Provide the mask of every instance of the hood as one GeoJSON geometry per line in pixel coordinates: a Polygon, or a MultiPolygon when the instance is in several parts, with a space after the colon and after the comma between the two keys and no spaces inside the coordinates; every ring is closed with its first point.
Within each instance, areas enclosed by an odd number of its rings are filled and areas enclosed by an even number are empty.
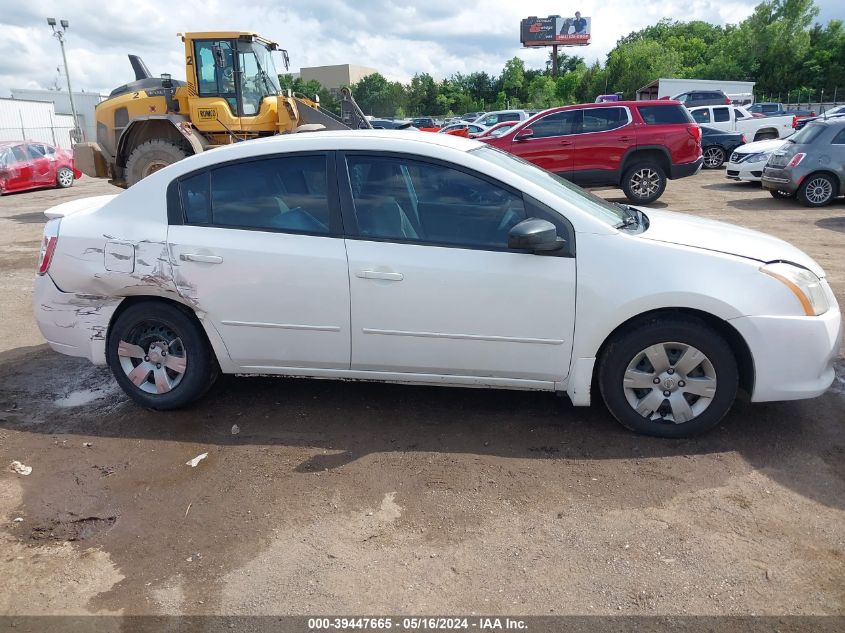
{"type": "Polygon", "coordinates": [[[115,198],[117,194],[112,195],[107,195],[83,198],[70,201],[50,208],[44,211],[45,216],[51,219],[69,216],[69,215],[83,211],[89,211],[100,208],[115,198]]]}
{"type": "Polygon", "coordinates": [[[636,236],[644,239],[703,249],[756,260],[762,263],[777,261],[791,262],[807,268],[821,278],[824,274],[823,269],[810,257],[794,246],[780,239],[764,233],[727,223],[680,213],[641,208],[649,220],[649,229],[636,236]]]}
{"type": "Polygon", "coordinates": [[[745,154],[765,152],[771,152],[779,148],[785,143],[785,139],[769,139],[748,143],[743,145],[734,150],[736,153],[745,154]]]}

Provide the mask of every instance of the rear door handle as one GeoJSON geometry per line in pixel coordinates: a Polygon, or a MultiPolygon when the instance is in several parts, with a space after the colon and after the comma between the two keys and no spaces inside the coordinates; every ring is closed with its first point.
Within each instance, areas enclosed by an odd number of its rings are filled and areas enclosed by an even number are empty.
{"type": "Polygon", "coordinates": [[[402,281],[404,277],[403,273],[393,272],[389,272],[369,270],[363,270],[356,273],[357,277],[365,279],[374,279],[394,281],[402,281]]]}
{"type": "Polygon", "coordinates": [[[219,264],[223,262],[223,258],[215,255],[207,255],[192,253],[185,254],[181,254],[180,259],[184,261],[189,261],[213,264],[219,264]]]}
{"type": "Polygon", "coordinates": [[[620,137],[619,140],[623,142],[628,142],[632,140],[630,137],[624,136],[622,137],[620,137]]]}
{"type": "Polygon", "coordinates": [[[564,146],[572,145],[574,143],[571,141],[566,140],[558,142],[560,143],[558,144],[564,146]]]}

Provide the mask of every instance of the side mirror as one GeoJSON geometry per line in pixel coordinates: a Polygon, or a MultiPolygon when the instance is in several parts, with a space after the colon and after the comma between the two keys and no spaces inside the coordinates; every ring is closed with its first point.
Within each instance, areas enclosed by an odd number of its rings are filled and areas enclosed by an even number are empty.
{"type": "Polygon", "coordinates": [[[526,128],[517,133],[514,138],[515,141],[522,141],[527,140],[533,138],[534,134],[533,130],[529,128],[526,128]]]}
{"type": "Polygon", "coordinates": [[[520,222],[510,230],[508,238],[508,248],[518,250],[529,250],[535,252],[549,252],[557,250],[564,246],[565,240],[557,235],[556,227],[549,221],[536,218],[529,218],[520,222]]]}
{"type": "Polygon", "coordinates": [[[223,49],[220,45],[216,45],[212,47],[213,53],[215,60],[216,66],[221,69],[225,68],[225,59],[223,49]]]}

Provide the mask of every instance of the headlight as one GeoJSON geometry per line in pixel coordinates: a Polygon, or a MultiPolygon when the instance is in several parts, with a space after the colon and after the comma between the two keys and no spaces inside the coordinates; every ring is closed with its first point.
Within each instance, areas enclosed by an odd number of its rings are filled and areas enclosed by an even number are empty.
{"type": "Polygon", "coordinates": [[[777,262],[760,267],[760,271],[780,281],[789,288],[799,301],[806,315],[815,316],[825,313],[830,307],[820,280],[815,274],[808,270],[794,265],[782,262],[777,262]]]}

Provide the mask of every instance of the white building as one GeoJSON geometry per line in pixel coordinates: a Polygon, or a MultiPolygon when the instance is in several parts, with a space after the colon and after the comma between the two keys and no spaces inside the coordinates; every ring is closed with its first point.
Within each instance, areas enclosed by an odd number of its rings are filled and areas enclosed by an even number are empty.
{"type": "MultiPolygon", "coordinates": [[[[74,91],[73,96],[79,124],[82,131],[84,141],[96,141],[96,133],[95,106],[105,98],[97,93],[74,91]]],[[[12,88],[11,93],[12,99],[17,99],[33,101],[50,102],[54,104],[56,115],[72,115],[70,100],[67,91],[31,89],[16,89],[12,88]]]]}
{"type": "Polygon", "coordinates": [[[67,149],[71,149],[70,131],[74,128],[72,115],[57,114],[53,103],[49,102],[4,98],[0,98],[0,140],[31,140],[43,142],[67,149]]]}

